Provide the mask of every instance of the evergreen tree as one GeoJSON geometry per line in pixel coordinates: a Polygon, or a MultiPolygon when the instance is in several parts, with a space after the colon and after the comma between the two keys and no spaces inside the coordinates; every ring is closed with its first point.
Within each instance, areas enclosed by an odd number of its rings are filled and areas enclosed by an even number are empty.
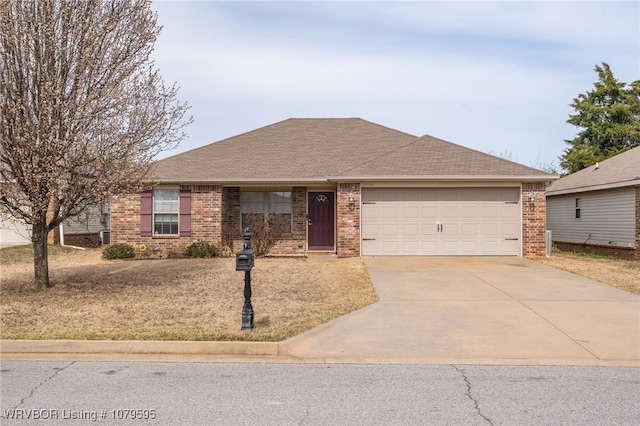
{"type": "Polygon", "coordinates": [[[627,150],[640,144],[640,80],[635,81],[628,85],[617,80],[614,76],[609,66],[603,62],[601,66],[596,66],[595,70],[599,77],[599,81],[595,83],[594,89],[578,96],[571,105],[575,109],[576,113],[570,116],[567,122],[582,129],[573,140],[564,140],[569,146],[560,157],[560,164],[568,173],[572,173],[627,150]]]}

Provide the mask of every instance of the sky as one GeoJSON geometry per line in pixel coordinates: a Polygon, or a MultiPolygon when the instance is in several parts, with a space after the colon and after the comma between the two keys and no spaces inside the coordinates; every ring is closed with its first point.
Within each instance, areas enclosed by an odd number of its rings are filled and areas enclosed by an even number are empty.
{"type": "Polygon", "coordinates": [[[287,1],[153,1],[152,6],[163,29],[157,40],[152,57],[166,84],[176,83],[180,87],[178,99],[189,103],[194,121],[187,129],[187,138],[174,150],[162,153],[163,158],[290,118],[332,118],[357,117],[418,136],[429,135],[534,167],[560,167],[558,158],[579,129],[565,122],[574,111],[570,105],[579,94],[592,90],[598,79],[594,67],[606,62],[618,80],[625,83],[640,79],[640,2],[590,1],[287,1]]]}

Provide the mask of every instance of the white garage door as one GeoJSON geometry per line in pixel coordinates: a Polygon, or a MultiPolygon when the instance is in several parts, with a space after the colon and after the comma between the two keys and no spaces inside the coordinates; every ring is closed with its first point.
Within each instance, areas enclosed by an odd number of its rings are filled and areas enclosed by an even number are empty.
{"type": "Polygon", "coordinates": [[[518,255],[520,251],[520,188],[362,188],[362,255],[518,255]]]}

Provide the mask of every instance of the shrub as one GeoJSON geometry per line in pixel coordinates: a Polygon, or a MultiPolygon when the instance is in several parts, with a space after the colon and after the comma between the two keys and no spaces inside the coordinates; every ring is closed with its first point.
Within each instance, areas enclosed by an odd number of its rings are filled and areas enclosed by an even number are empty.
{"type": "Polygon", "coordinates": [[[264,214],[250,212],[246,214],[247,225],[251,233],[251,242],[252,248],[255,252],[256,256],[265,256],[282,237],[284,227],[287,221],[285,216],[274,213],[269,213],[265,221],[264,214]]]}
{"type": "Polygon", "coordinates": [[[198,258],[204,258],[215,257],[219,255],[219,249],[213,244],[205,241],[199,240],[187,246],[186,249],[188,256],[198,258]]]}
{"type": "Polygon", "coordinates": [[[102,258],[108,260],[126,258],[135,258],[135,251],[133,247],[127,244],[122,243],[118,243],[109,246],[104,249],[102,254],[102,258]]]}

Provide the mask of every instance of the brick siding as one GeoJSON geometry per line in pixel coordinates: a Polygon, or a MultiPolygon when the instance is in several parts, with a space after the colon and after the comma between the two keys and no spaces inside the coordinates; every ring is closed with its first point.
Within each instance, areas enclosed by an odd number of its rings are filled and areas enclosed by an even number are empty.
{"type": "Polygon", "coordinates": [[[112,197],[111,202],[111,244],[124,243],[133,246],[137,255],[146,256],[157,256],[161,257],[185,254],[186,246],[201,239],[219,245],[222,239],[222,187],[217,185],[180,186],[181,191],[187,189],[191,191],[191,233],[189,237],[169,236],[158,236],[144,237],[140,235],[140,194],[134,194],[112,197]]]}
{"type": "MultiPolygon", "coordinates": [[[[134,194],[111,198],[111,243],[126,243],[132,245],[138,254],[143,254],[140,249],[141,244],[146,246],[145,255],[158,254],[164,256],[175,254],[183,254],[187,245],[198,240],[205,240],[219,245],[226,244],[235,252],[242,248],[242,237],[240,201],[240,187],[223,187],[216,185],[200,185],[198,186],[181,186],[180,189],[191,189],[191,235],[187,237],[168,236],[144,237],[140,236],[140,194],[134,194]]],[[[356,257],[361,255],[360,221],[360,211],[361,189],[359,183],[342,183],[337,186],[336,199],[336,249],[338,257],[356,257]],[[353,193],[354,203],[349,203],[349,197],[353,193]]],[[[524,183],[522,189],[522,255],[529,257],[544,256],[546,247],[546,204],[544,183],[524,183]],[[534,193],[534,203],[529,201],[530,193],[534,193]]],[[[307,225],[307,191],[305,187],[293,187],[292,192],[292,232],[276,244],[271,254],[278,255],[304,255],[306,251],[307,225]]],[[[636,199],[636,240],[640,241],[640,189],[638,187],[636,199]]]]}
{"type": "Polygon", "coordinates": [[[361,245],[360,230],[360,201],[361,197],[360,184],[356,183],[342,183],[338,185],[336,197],[337,209],[337,255],[340,257],[355,257],[360,256],[361,245]],[[349,203],[349,197],[352,193],[354,198],[354,203],[349,203]]]}
{"type": "Polygon", "coordinates": [[[627,260],[632,260],[637,259],[637,250],[632,247],[615,246],[600,244],[579,243],[558,241],[554,241],[553,243],[556,248],[563,251],[585,253],[589,253],[602,256],[609,256],[627,260]]]}
{"type": "Polygon", "coordinates": [[[522,255],[526,257],[537,257],[544,256],[546,251],[546,208],[545,183],[523,183],[522,192],[522,255]],[[534,196],[534,201],[530,202],[530,196],[532,192],[534,196]]]}

